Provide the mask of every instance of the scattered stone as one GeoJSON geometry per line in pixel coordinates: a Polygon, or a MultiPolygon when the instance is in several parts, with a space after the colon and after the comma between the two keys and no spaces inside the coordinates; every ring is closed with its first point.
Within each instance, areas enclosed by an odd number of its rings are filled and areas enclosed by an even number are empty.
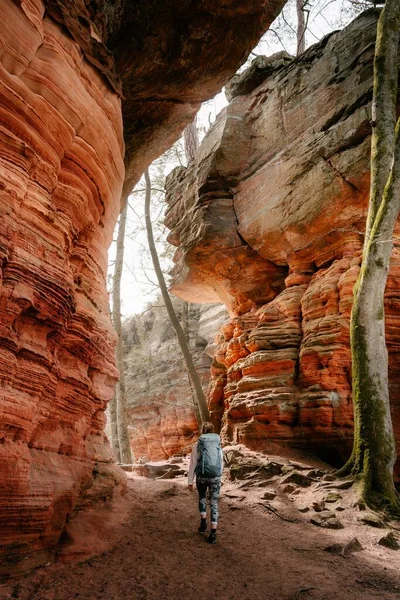
{"type": "Polygon", "coordinates": [[[336,480],[336,479],[335,475],[331,474],[328,473],[322,477],[323,481],[326,481],[331,482],[336,480]]]}
{"type": "Polygon", "coordinates": [[[336,518],[338,517],[333,517],[323,522],[319,525],[323,528],[336,529],[342,529],[343,527],[342,523],[336,518]]]}
{"type": "Polygon", "coordinates": [[[294,495],[299,495],[301,493],[301,489],[300,488],[296,488],[292,493],[294,495]]]}
{"type": "Polygon", "coordinates": [[[302,471],[301,470],[309,471],[313,468],[309,465],[307,465],[300,463],[292,461],[289,461],[289,465],[293,466],[294,469],[302,471]]]}
{"type": "Polygon", "coordinates": [[[179,473],[178,472],[171,468],[172,469],[169,469],[162,474],[157,477],[157,479],[172,479],[176,477],[179,473]]]}
{"type": "Polygon", "coordinates": [[[306,505],[301,505],[296,507],[299,512],[304,513],[308,512],[311,509],[306,505]]]}
{"type": "Polygon", "coordinates": [[[354,552],[362,551],[363,548],[357,538],[352,538],[350,541],[344,544],[340,543],[335,543],[328,546],[323,549],[328,552],[333,554],[337,554],[342,556],[346,556],[354,552]]]}
{"type": "Polygon", "coordinates": [[[278,481],[279,478],[277,476],[273,476],[269,478],[267,479],[269,480],[259,482],[258,481],[257,486],[261,488],[263,487],[267,487],[271,485],[271,483],[278,481]]]}
{"type": "Polygon", "coordinates": [[[283,465],[282,470],[281,468],[281,472],[284,476],[285,475],[294,471],[294,466],[290,465],[283,465]]]}
{"type": "Polygon", "coordinates": [[[262,496],[263,499],[269,500],[273,500],[276,498],[277,494],[272,490],[266,490],[262,496]]]}
{"type": "Polygon", "coordinates": [[[344,505],[339,504],[336,508],[335,506],[335,510],[340,512],[346,510],[346,507],[342,506],[344,505]]]}
{"type": "Polygon", "coordinates": [[[392,532],[388,532],[385,536],[381,537],[378,541],[378,544],[387,548],[394,550],[398,550],[400,549],[400,545],[397,541],[393,533],[392,532]]]}
{"type": "Polygon", "coordinates": [[[386,526],[385,524],[379,516],[373,513],[368,512],[358,517],[358,521],[369,526],[377,528],[383,528],[386,526]]]}
{"type": "Polygon", "coordinates": [[[183,475],[184,471],[178,465],[172,464],[168,462],[149,462],[142,464],[134,464],[132,467],[132,471],[142,476],[150,478],[165,479],[172,479],[179,475],[183,475]]]}
{"type": "Polygon", "coordinates": [[[327,503],[333,503],[338,501],[342,499],[342,495],[336,492],[330,492],[324,497],[324,501],[327,503]]]}
{"type": "Polygon", "coordinates": [[[315,512],[320,512],[324,510],[325,510],[325,503],[322,499],[322,501],[314,501],[312,504],[312,506],[315,512]]]}
{"type": "Polygon", "coordinates": [[[306,475],[303,474],[296,471],[293,471],[283,479],[282,484],[287,484],[292,483],[296,485],[298,485],[302,487],[308,487],[312,484],[312,479],[306,475]]]}
{"type": "Polygon", "coordinates": [[[321,478],[324,474],[324,472],[319,469],[311,469],[305,473],[308,477],[313,478],[321,478]]]}
{"type": "Polygon", "coordinates": [[[287,494],[291,494],[292,493],[296,490],[296,486],[292,484],[287,484],[282,487],[282,492],[287,494]]]}
{"type": "Polygon", "coordinates": [[[343,525],[341,523],[333,513],[329,511],[322,511],[311,516],[310,521],[313,524],[322,528],[339,529],[343,528],[343,525]]]}
{"type": "Polygon", "coordinates": [[[354,501],[352,504],[353,509],[354,508],[358,508],[358,510],[362,511],[366,510],[366,506],[362,501],[358,500],[354,501]]]}
{"type": "Polygon", "coordinates": [[[282,465],[276,462],[272,461],[264,465],[264,469],[269,473],[272,475],[280,475],[282,474],[282,470],[284,465],[282,465]]]}

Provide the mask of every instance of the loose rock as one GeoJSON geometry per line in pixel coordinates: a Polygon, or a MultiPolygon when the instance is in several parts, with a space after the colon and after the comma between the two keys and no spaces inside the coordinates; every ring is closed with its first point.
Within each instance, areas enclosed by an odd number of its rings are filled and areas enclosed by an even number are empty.
{"type": "Polygon", "coordinates": [[[320,512],[324,510],[325,510],[325,503],[322,499],[322,501],[317,501],[313,502],[312,506],[315,512],[320,512]]]}
{"type": "Polygon", "coordinates": [[[263,495],[262,498],[267,500],[271,500],[275,499],[277,494],[272,490],[266,490],[263,495]]]}
{"type": "Polygon", "coordinates": [[[358,517],[358,521],[361,523],[377,528],[383,528],[386,526],[385,524],[379,516],[373,513],[366,513],[358,517]]]}
{"type": "Polygon", "coordinates": [[[317,513],[311,516],[310,521],[313,524],[322,528],[339,529],[343,528],[343,526],[337,518],[333,512],[327,511],[322,511],[324,512],[317,513]]]}
{"type": "Polygon", "coordinates": [[[387,534],[378,540],[378,544],[387,548],[394,550],[398,550],[400,549],[400,545],[397,541],[393,533],[392,532],[388,532],[387,534]]]}
{"type": "Polygon", "coordinates": [[[339,493],[335,492],[330,492],[324,497],[324,501],[328,503],[333,503],[338,501],[343,498],[342,497],[339,493]]]}
{"type": "Polygon", "coordinates": [[[282,484],[287,484],[292,483],[298,485],[302,487],[308,487],[312,484],[312,479],[306,475],[303,474],[296,471],[294,471],[288,475],[283,479],[282,484]]]}
{"type": "Polygon", "coordinates": [[[323,549],[330,553],[334,554],[338,554],[342,556],[345,556],[358,551],[362,551],[363,549],[360,543],[357,538],[352,538],[350,541],[344,544],[342,543],[335,543],[328,546],[323,549]]]}
{"type": "Polygon", "coordinates": [[[295,486],[292,484],[287,484],[282,487],[282,492],[287,494],[291,494],[292,493],[296,490],[296,486],[295,486]]]}

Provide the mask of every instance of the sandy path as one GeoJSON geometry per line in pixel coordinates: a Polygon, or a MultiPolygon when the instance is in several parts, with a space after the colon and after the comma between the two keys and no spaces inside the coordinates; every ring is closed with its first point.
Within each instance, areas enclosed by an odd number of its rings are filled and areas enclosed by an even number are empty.
{"type": "Polygon", "coordinates": [[[54,565],[39,570],[12,588],[0,588],[0,597],[21,600],[198,600],[290,600],[294,599],[311,600],[400,600],[400,562],[400,553],[381,548],[381,560],[372,559],[368,552],[359,552],[346,558],[327,553],[323,548],[334,541],[339,532],[321,530],[307,523],[288,523],[258,506],[222,499],[220,507],[221,516],[218,544],[214,546],[207,544],[203,535],[197,533],[198,520],[196,496],[188,491],[183,478],[173,481],[154,481],[132,476],[129,481],[129,496],[131,503],[131,512],[118,543],[109,551],[82,563],[70,565],[54,565]],[[390,553],[390,560],[385,561],[385,553],[390,553]]]}

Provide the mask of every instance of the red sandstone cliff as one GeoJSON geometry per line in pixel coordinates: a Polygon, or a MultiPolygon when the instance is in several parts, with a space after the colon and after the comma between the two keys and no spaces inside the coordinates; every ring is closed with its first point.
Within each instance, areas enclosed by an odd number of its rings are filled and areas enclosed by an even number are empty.
{"type": "MultiPolygon", "coordinates": [[[[223,301],[231,312],[232,322],[221,329],[213,363],[209,402],[214,419],[221,422],[223,439],[266,449],[287,445],[310,450],[338,464],[349,452],[352,436],[351,375],[349,341],[349,320],[353,287],[358,273],[369,187],[370,118],[372,91],[372,66],[377,13],[369,10],[343,31],[327,37],[294,61],[281,53],[272,60],[258,59],[249,72],[234,79],[228,89],[233,101],[220,115],[203,142],[196,163],[187,170],[179,169],[168,179],[168,211],[166,221],[172,243],[178,245],[173,292],[186,300],[223,301]]],[[[399,248],[396,239],[386,296],[387,338],[390,357],[390,383],[395,436],[400,440],[400,406],[399,401],[400,367],[398,314],[399,306],[399,248]]]]}
{"type": "Polygon", "coordinates": [[[112,454],[103,434],[105,420],[104,411],[118,375],[114,365],[114,338],[110,325],[103,278],[108,264],[106,252],[112,236],[124,176],[122,124],[119,97],[111,91],[96,69],[82,58],[79,48],[52,20],[44,16],[44,5],[41,1],[16,3],[6,0],[0,6],[1,39],[2,45],[0,83],[2,120],[1,135],[0,248],[1,264],[0,319],[0,367],[1,387],[0,420],[1,493],[0,498],[1,564],[11,569],[26,568],[48,561],[68,515],[100,497],[110,497],[116,484],[123,485],[124,477],[113,464],[112,454]]]}
{"type": "Polygon", "coordinates": [[[283,0],[207,3],[197,8],[189,1],[171,2],[160,12],[158,2],[130,2],[101,0],[65,2],[58,0],[2,0],[0,7],[0,71],[1,119],[0,200],[0,460],[0,576],[23,572],[50,559],[66,523],[76,511],[100,498],[107,499],[124,483],[124,476],[115,466],[104,432],[104,411],[118,375],[114,365],[114,335],[110,324],[105,287],[106,255],[120,207],[123,184],[126,193],[143,168],[175,139],[196,110],[198,103],[212,95],[233,72],[283,4],[283,0]],[[225,59],[215,50],[219,42],[225,59]],[[127,149],[124,167],[124,141],[127,149]]]}

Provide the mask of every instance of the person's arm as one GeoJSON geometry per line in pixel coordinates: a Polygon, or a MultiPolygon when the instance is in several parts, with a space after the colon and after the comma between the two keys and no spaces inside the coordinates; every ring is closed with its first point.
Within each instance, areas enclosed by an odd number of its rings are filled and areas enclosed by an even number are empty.
{"type": "Polygon", "coordinates": [[[191,456],[188,474],[188,487],[193,486],[194,482],[195,474],[195,468],[196,470],[198,456],[197,455],[197,444],[196,442],[193,446],[191,456]]]}

